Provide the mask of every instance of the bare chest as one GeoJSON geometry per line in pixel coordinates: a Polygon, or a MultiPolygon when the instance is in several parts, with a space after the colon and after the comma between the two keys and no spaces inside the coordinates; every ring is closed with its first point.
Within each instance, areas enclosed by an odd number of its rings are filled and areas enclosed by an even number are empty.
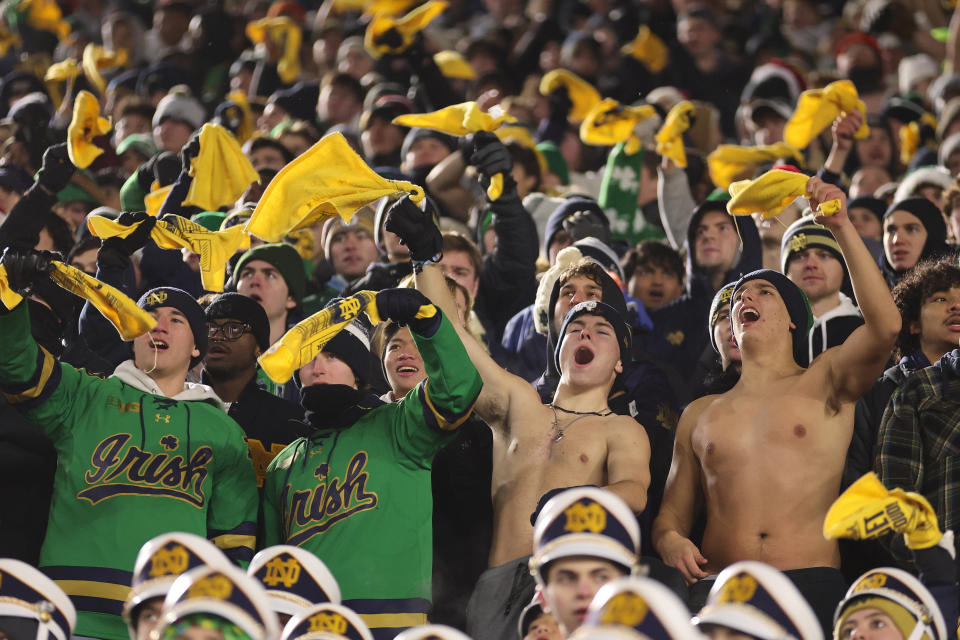
{"type": "Polygon", "coordinates": [[[604,418],[597,416],[572,416],[558,415],[556,420],[550,408],[543,411],[532,412],[525,420],[510,431],[508,436],[495,443],[495,461],[510,475],[534,473],[547,476],[582,477],[604,467],[607,448],[604,418]]]}

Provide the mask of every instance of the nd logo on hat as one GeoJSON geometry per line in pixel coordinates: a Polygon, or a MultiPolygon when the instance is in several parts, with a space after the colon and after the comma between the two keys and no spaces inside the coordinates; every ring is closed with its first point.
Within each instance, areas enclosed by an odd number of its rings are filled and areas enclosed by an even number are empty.
{"type": "Polygon", "coordinates": [[[206,597],[221,600],[227,600],[230,596],[233,590],[233,586],[230,580],[222,575],[214,574],[196,581],[190,587],[187,592],[187,598],[201,598],[206,597]]]}
{"type": "Polygon", "coordinates": [[[149,576],[153,578],[169,575],[178,575],[185,572],[189,567],[189,563],[190,557],[188,551],[181,545],[175,544],[167,548],[158,550],[150,559],[151,563],[151,567],[149,571],[149,576]]]}
{"type": "Polygon", "coordinates": [[[266,572],[261,581],[266,585],[272,587],[282,584],[285,587],[289,588],[295,585],[299,581],[301,570],[301,566],[297,559],[291,556],[287,561],[278,556],[273,559],[266,564],[266,572]]]}
{"type": "Polygon", "coordinates": [[[574,533],[580,533],[584,531],[589,531],[593,533],[600,533],[604,531],[606,527],[606,510],[596,502],[592,502],[587,505],[577,501],[564,511],[566,518],[565,530],[574,533]]]}
{"type": "Polygon", "coordinates": [[[634,627],[642,623],[647,615],[649,608],[645,600],[638,594],[631,592],[621,592],[610,599],[604,608],[600,620],[600,624],[622,625],[629,627],[634,627]]]}
{"type": "Polygon", "coordinates": [[[349,625],[347,620],[337,612],[318,612],[309,618],[309,631],[329,631],[341,635],[347,631],[349,625]]]}
{"type": "Polygon", "coordinates": [[[717,596],[717,602],[725,603],[728,602],[749,602],[753,597],[757,588],[757,582],[751,575],[744,573],[732,578],[725,583],[717,596]]]}
{"type": "Polygon", "coordinates": [[[162,305],[166,301],[168,294],[164,291],[157,291],[152,293],[148,296],[145,301],[145,306],[155,306],[162,305]]]}

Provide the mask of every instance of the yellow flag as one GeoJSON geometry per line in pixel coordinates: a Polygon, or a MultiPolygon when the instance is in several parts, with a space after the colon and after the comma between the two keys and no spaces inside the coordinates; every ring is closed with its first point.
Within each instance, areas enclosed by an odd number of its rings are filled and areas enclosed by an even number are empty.
{"type": "MultiPolygon", "coordinates": [[[[461,136],[480,131],[492,132],[503,124],[517,122],[515,117],[502,113],[495,116],[483,111],[476,102],[466,102],[449,106],[434,112],[422,114],[406,114],[395,117],[392,123],[407,127],[418,127],[436,130],[453,135],[461,136]]],[[[487,193],[491,200],[496,200],[502,194],[503,176],[498,173],[492,177],[487,193]]]]}
{"type": "Polygon", "coordinates": [[[691,120],[694,110],[693,104],[688,101],[681,101],[671,108],[663,125],[656,135],[657,147],[657,154],[668,157],[676,163],[679,167],[686,168],[687,163],[683,139],[683,134],[691,125],[691,120]]]}
{"type": "Polygon", "coordinates": [[[782,158],[792,157],[799,168],[804,169],[804,160],[802,154],[795,148],[784,142],[779,142],[772,145],[759,146],[720,145],[707,156],[708,169],[712,182],[718,187],[727,189],[732,182],[747,170],[754,166],[772,162],[782,158]]]}
{"type": "Polygon", "coordinates": [[[415,40],[418,33],[422,30],[448,7],[446,0],[430,0],[430,1],[408,13],[399,19],[394,18],[387,14],[376,15],[371,21],[367,28],[364,38],[364,46],[371,55],[377,58],[387,54],[398,54],[406,50],[415,40]],[[396,29],[401,38],[400,46],[391,46],[381,41],[381,36],[391,29],[396,29]]]}
{"type": "Polygon", "coordinates": [[[109,120],[100,116],[100,104],[94,95],[86,91],[80,91],[77,95],[74,102],[73,116],[68,128],[68,155],[72,163],[79,169],[86,169],[103,151],[93,143],[93,139],[110,131],[112,126],[109,120]]]}
{"type": "MultiPolygon", "coordinates": [[[[64,289],[90,302],[117,330],[124,341],[128,341],[149,332],[157,323],[150,314],[138,307],[134,301],[117,289],[92,277],[77,269],[58,261],[52,261],[51,266],[50,278],[64,289]]],[[[10,288],[5,266],[0,265],[0,300],[7,309],[13,309],[23,298],[10,288]]]]}
{"type": "MultiPolygon", "coordinates": [[[[163,187],[159,187],[153,190],[144,196],[144,201],[145,211],[153,217],[157,217],[164,201],[172,188],[172,184],[163,187]]],[[[154,185],[158,184],[154,181],[154,185]]]]}
{"type": "Polygon", "coordinates": [[[433,58],[435,63],[445,77],[454,79],[475,80],[476,75],[473,69],[463,55],[456,51],[452,50],[443,50],[434,54],[433,58]]]}
{"type": "Polygon", "coordinates": [[[537,148],[537,144],[530,129],[521,125],[504,125],[497,128],[494,132],[500,140],[506,144],[508,142],[516,142],[526,147],[535,153],[542,176],[549,172],[549,167],[543,152],[537,148]]]}
{"type": "Polygon", "coordinates": [[[192,159],[189,174],[194,178],[182,204],[199,207],[205,211],[214,211],[224,205],[233,204],[248,187],[259,179],[259,174],[255,171],[250,162],[242,151],[236,138],[222,126],[206,122],[202,128],[200,134],[200,150],[198,156],[192,159]]]}
{"type": "Polygon", "coordinates": [[[800,150],[805,149],[811,141],[833,122],[839,115],[851,112],[855,109],[859,111],[863,117],[863,121],[854,138],[861,139],[866,138],[869,133],[869,128],[866,121],[866,106],[859,98],[855,87],[850,80],[840,80],[829,84],[826,88],[805,91],[800,95],[796,109],[785,126],[784,139],[787,143],[800,150]]]}
{"type": "Polygon", "coordinates": [[[110,51],[99,45],[90,44],[85,47],[82,56],[82,66],[84,74],[102,95],[105,91],[106,83],[101,74],[101,70],[125,66],[128,62],[128,52],[123,49],[115,51],[110,51]]]}
{"type": "Polygon", "coordinates": [[[570,99],[573,105],[568,118],[571,122],[577,123],[582,122],[596,105],[601,102],[601,97],[598,91],[590,84],[575,74],[565,69],[555,69],[544,75],[538,88],[541,94],[547,96],[562,87],[566,87],[570,99]]]}
{"type": "Polygon", "coordinates": [[[299,58],[302,36],[301,28],[290,18],[286,16],[265,18],[249,23],[246,28],[246,34],[251,41],[257,44],[266,42],[267,37],[278,46],[283,42],[283,53],[277,65],[277,70],[281,80],[285,84],[290,84],[296,81],[300,75],[300,62],[299,58]]]}
{"type": "MultiPolygon", "coordinates": [[[[731,183],[728,189],[732,197],[725,207],[730,215],[750,215],[754,213],[761,213],[764,219],[777,216],[798,197],[805,196],[810,177],[804,174],[780,169],[772,169],[754,180],[744,180],[731,183]]],[[[838,212],[842,206],[839,198],[821,203],[818,215],[832,215],[838,212]]]]}
{"type": "Polygon", "coordinates": [[[78,76],[81,70],[76,60],[72,58],[68,58],[60,62],[51,65],[47,70],[44,77],[45,81],[63,82],[78,76]]]}
{"type": "Polygon", "coordinates": [[[253,134],[254,128],[254,119],[247,96],[242,91],[236,90],[227,94],[227,99],[237,104],[241,111],[242,115],[241,123],[236,134],[236,138],[241,145],[245,143],[253,134]]]}
{"type": "Polygon", "coordinates": [[[641,25],[635,39],[621,48],[621,52],[625,55],[630,55],[642,63],[653,73],[658,73],[664,69],[668,61],[668,49],[664,42],[645,25],[641,25]]]}
{"type": "MultiPolygon", "coordinates": [[[[162,249],[187,249],[199,255],[202,286],[209,291],[222,291],[225,275],[225,263],[239,250],[249,248],[249,236],[241,226],[235,226],[219,231],[210,231],[200,225],[179,216],[171,215],[157,221],[149,236],[162,249]]],[[[101,216],[90,216],[87,221],[88,227],[92,234],[101,238],[119,237],[125,238],[141,224],[125,225],[101,216]]]]}
{"type": "MultiPolygon", "coordinates": [[[[312,361],[328,342],[363,312],[367,314],[374,325],[382,321],[376,305],[376,292],[364,290],[341,300],[337,304],[324,309],[297,324],[288,331],[258,359],[259,364],[271,379],[279,384],[287,382],[299,368],[312,361]]],[[[420,318],[433,317],[437,312],[436,307],[432,304],[421,306],[415,317],[420,318]]]]}
{"type": "Polygon", "coordinates": [[[641,140],[635,135],[634,130],[637,124],[657,115],[656,109],[648,104],[636,107],[622,105],[617,101],[611,98],[606,98],[590,111],[581,124],[579,133],[582,141],[587,144],[598,146],[611,146],[622,142],[626,143],[625,148],[626,152],[631,155],[637,153],[642,145],[641,140]]]}
{"type": "Polygon", "coordinates": [[[337,215],[348,222],[359,208],[383,196],[397,196],[409,193],[413,202],[418,203],[424,198],[423,188],[409,182],[388,180],[376,173],[356,153],[340,132],[327,135],[285,167],[270,181],[245,229],[251,234],[271,242],[279,242],[292,230],[310,226],[337,215]]]}
{"type": "Polygon", "coordinates": [[[937,126],[936,119],[929,113],[924,113],[920,120],[904,124],[899,130],[898,135],[900,143],[900,159],[902,164],[909,165],[914,156],[919,149],[923,141],[922,128],[926,125],[935,130],[937,126]]]}
{"type": "Polygon", "coordinates": [[[21,12],[25,11],[27,15],[26,19],[28,24],[35,29],[53,32],[61,42],[65,41],[71,33],[71,27],[63,18],[62,11],[55,0],[21,0],[16,6],[16,11],[21,12]]]}

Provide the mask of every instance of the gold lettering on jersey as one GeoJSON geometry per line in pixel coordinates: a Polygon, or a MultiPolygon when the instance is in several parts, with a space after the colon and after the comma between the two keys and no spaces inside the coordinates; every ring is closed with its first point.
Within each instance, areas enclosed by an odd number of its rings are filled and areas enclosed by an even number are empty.
{"type": "Polygon", "coordinates": [[[105,404],[106,408],[116,410],[122,413],[131,412],[140,412],[140,402],[135,402],[123,403],[120,398],[116,396],[111,395],[108,396],[105,404]]]}
{"type": "Polygon", "coordinates": [[[187,598],[211,598],[221,600],[225,600],[229,598],[233,590],[233,584],[228,578],[220,574],[214,574],[197,581],[187,590],[187,598]]]}
{"type": "Polygon", "coordinates": [[[308,631],[312,632],[327,631],[341,635],[344,635],[348,629],[348,622],[341,614],[334,612],[319,612],[309,618],[309,627],[308,631]]]}
{"type": "Polygon", "coordinates": [[[151,556],[151,567],[149,571],[149,576],[153,578],[169,575],[178,575],[183,573],[188,569],[189,563],[189,554],[183,546],[178,544],[168,548],[161,548],[151,556]]]}
{"type": "Polygon", "coordinates": [[[278,556],[268,562],[265,566],[266,571],[265,575],[262,579],[267,586],[274,587],[280,584],[289,589],[298,582],[300,577],[301,567],[300,563],[295,558],[291,557],[285,561],[278,556]]]}
{"type": "MultiPolygon", "coordinates": [[[[120,495],[135,495],[169,497],[183,500],[199,508],[205,505],[204,483],[208,474],[208,466],[214,457],[211,446],[202,446],[190,451],[190,459],[168,452],[153,453],[130,443],[132,435],[122,433],[106,437],[95,447],[90,459],[90,467],[82,476],[88,487],[76,493],[78,498],[87,500],[92,504],[120,495]]],[[[164,449],[174,444],[173,440],[167,439],[164,449]]]]}
{"type": "Polygon", "coordinates": [[[737,602],[741,603],[750,601],[753,597],[757,588],[757,582],[751,575],[743,573],[735,576],[726,582],[721,589],[718,595],[717,601],[722,603],[731,602],[737,602]]]}
{"type": "Polygon", "coordinates": [[[601,533],[606,527],[606,511],[598,503],[593,502],[588,505],[584,505],[578,502],[572,505],[564,512],[566,519],[565,530],[574,533],[580,533],[585,531],[589,531],[593,533],[601,533]]]}
{"type": "Polygon", "coordinates": [[[647,615],[649,608],[644,599],[636,593],[625,592],[613,596],[604,607],[601,619],[601,624],[613,624],[634,627],[642,623],[647,615]]]}

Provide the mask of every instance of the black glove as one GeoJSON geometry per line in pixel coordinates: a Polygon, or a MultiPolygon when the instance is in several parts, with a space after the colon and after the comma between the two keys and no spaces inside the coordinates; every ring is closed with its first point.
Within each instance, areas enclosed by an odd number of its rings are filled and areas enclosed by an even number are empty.
{"type": "Polygon", "coordinates": [[[115,236],[104,240],[98,253],[97,260],[98,266],[124,269],[129,263],[129,257],[146,243],[158,219],[144,212],[125,212],[120,215],[116,222],[128,226],[140,223],[134,231],[124,238],[115,236]]]}
{"type": "Polygon", "coordinates": [[[375,44],[389,47],[394,50],[399,49],[403,44],[403,35],[394,27],[391,28],[379,35],[375,40],[375,44]]]}
{"type": "Polygon", "coordinates": [[[569,96],[569,93],[566,87],[560,87],[548,95],[548,99],[549,119],[555,121],[566,121],[573,106],[573,103],[569,96]]]}
{"type": "Polygon", "coordinates": [[[441,322],[441,314],[438,308],[434,317],[426,318],[414,318],[422,305],[432,305],[429,299],[416,289],[404,288],[391,288],[382,290],[376,294],[377,309],[382,319],[390,319],[402,325],[408,325],[412,331],[423,337],[430,337],[435,333],[441,322]]]}
{"type": "Polygon", "coordinates": [[[513,167],[512,157],[506,146],[493,134],[489,134],[494,140],[485,141],[482,146],[478,146],[471,158],[471,162],[483,176],[489,178],[498,173],[509,175],[513,167]]]}
{"type": "Polygon", "coordinates": [[[157,157],[153,169],[154,179],[158,182],[161,187],[167,186],[173,184],[179,176],[181,171],[181,162],[179,157],[175,154],[171,152],[162,152],[157,157]]]}
{"type": "Polygon", "coordinates": [[[52,267],[51,262],[55,260],[62,261],[63,257],[58,253],[46,251],[27,250],[15,247],[6,248],[0,261],[5,268],[9,284],[12,289],[22,295],[26,295],[36,283],[47,277],[52,267]]]}
{"type": "Polygon", "coordinates": [[[42,166],[37,176],[37,182],[51,193],[55,194],[65,188],[75,171],[75,167],[71,162],[68,156],[66,143],[51,146],[43,153],[42,166]]]}
{"type": "Polygon", "coordinates": [[[578,240],[590,237],[596,238],[602,242],[609,245],[611,241],[611,234],[609,226],[599,219],[596,213],[589,211],[580,211],[566,218],[562,223],[562,228],[569,233],[574,240],[578,240]]]}
{"type": "Polygon", "coordinates": [[[140,188],[144,193],[150,193],[152,184],[155,179],[154,174],[154,169],[157,159],[160,154],[158,153],[153,156],[145,162],[138,168],[136,173],[137,177],[137,181],[140,188]]]}
{"type": "Polygon", "coordinates": [[[392,205],[387,213],[385,225],[386,230],[396,234],[409,249],[412,261],[423,262],[433,260],[442,254],[442,237],[430,205],[426,205],[430,212],[425,212],[410,200],[409,196],[404,196],[392,205]]]}
{"type": "Polygon", "coordinates": [[[191,161],[199,155],[200,149],[200,130],[196,130],[191,136],[187,143],[182,148],[179,155],[182,168],[183,171],[189,171],[191,166],[191,161]]]}

